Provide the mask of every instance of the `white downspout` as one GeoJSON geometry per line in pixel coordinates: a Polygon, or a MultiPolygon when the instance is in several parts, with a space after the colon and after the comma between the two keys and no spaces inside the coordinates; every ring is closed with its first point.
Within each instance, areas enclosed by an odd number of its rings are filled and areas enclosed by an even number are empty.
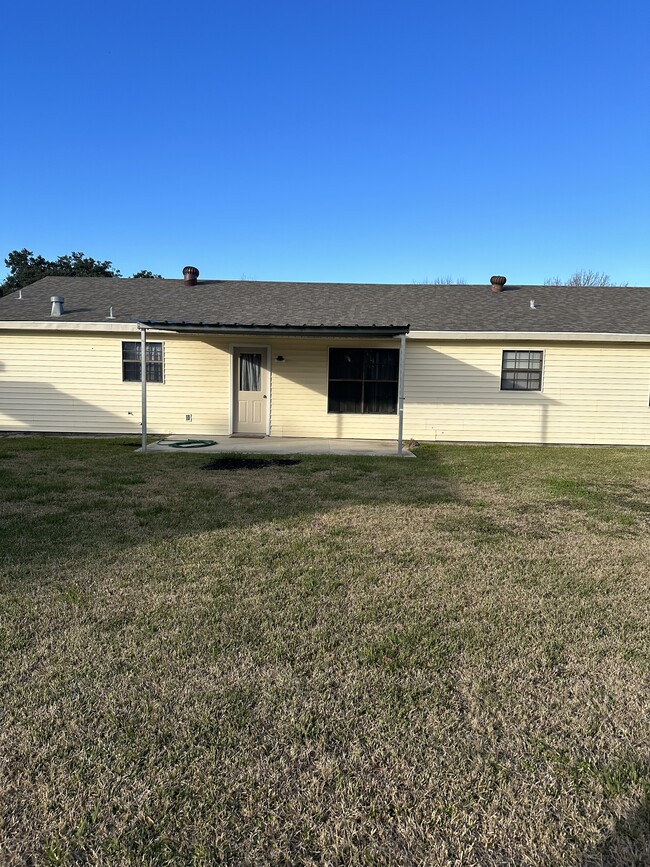
{"type": "Polygon", "coordinates": [[[141,411],[142,443],[142,452],[147,452],[147,394],[146,361],[146,326],[139,326],[141,334],[141,341],[140,345],[141,353],[141,402],[142,406],[141,411]]]}
{"type": "Polygon", "coordinates": [[[403,453],[403,433],[404,411],[404,394],[405,368],[406,334],[401,334],[400,339],[399,372],[398,385],[398,448],[397,452],[400,457],[403,453]]]}

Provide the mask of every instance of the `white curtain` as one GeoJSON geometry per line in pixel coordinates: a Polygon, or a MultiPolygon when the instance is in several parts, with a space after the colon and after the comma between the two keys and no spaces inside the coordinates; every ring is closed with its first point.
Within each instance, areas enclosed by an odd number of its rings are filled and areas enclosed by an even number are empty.
{"type": "Polygon", "coordinates": [[[241,353],[239,357],[240,359],[240,391],[251,392],[257,392],[261,391],[261,364],[262,356],[258,353],[241,353]]]}

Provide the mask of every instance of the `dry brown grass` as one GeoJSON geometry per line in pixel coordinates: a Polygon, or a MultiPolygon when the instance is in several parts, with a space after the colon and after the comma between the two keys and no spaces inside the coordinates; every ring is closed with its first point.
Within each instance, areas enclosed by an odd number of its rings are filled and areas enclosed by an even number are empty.
{"type": "Polygon", "coordinates": [[[120,442],[47,440],[0,440],[4,553],[0,602],[2,809],[0,862],[12,864],[213,864],[638,865],[650,863],[648,540],[650,476],[647,451],[423,446],[416,461],[314,457],[294,466],[206,473],[204,457],[186,455],[135,455],[120,442]]]}

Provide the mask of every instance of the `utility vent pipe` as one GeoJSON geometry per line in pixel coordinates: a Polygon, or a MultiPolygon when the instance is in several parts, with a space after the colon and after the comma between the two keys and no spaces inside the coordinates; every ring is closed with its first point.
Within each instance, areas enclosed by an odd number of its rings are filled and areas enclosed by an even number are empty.
{"type": "Polygon", "coordinates": [[[52,304],[51,313],[51,317],[60,317],[64,312],[64,296],[52,296],[50,300],[52,304]]]}
{"type": "Polygon", "coordinates": [[[199,275],[199,271],[196,267],[192,266],[185,266],[183,269],[184,286],[193,286],[197,285],[199,275]]]}
{"type": "Polygon", "coordinates": [[[530,308],[534,310],[534,309],[538,309],[536,307],[535,301],[536,300],[532,299],[530,301],[530,308]]]}
{"type": "Polygon", "coordinates": [[[17,295],[18,300],[22,300],[22,289],[19,289],[18,292],[18,297],[17,295]]]}

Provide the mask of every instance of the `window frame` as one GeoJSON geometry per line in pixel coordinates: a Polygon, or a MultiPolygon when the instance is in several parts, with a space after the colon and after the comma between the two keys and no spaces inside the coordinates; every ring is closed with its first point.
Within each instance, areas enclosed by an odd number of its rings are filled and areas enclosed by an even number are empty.
{"type": "Polygon", "coordinates": [[[364,345],[360,346],[346,346],[328,346],[327,357],[327,378],[326,409],[327,415],[348,415],[372,417],[398,417],[399,401],[399,349],[393,347],[364,345]],[[367,379],[350,379],[346,380],[338,378],[332,380],[330,376],[331,362],[331,354],[332,350],[337,351],[355,350],[366,351],[389,351],[397,354],[396,364],[397,374],[395,380],[389,379],[375,380],[367,379]],[[361,382],[362,386],[361,397],[361,404],[362,408],[359,412],[349,411],[339,411],[330,409],[330,384],[332,382],[361,382]],[[364,412],[364,386],[366,381],[370,383],[382,382],[395,384],[395,409],[389,412],[364,412]]]}
{"type": "Polygon", "coordinates": [[[537,349],[502,349],[500,380],[500,392],[517,393],[542,393],[544,384],[545,350],[537,349]],[[505,368],[506,353],[526,353],[530,355],[534,353],[540,356],[540,364],[539,368],[529,367],[517,367],[505,368]],[[527,373],[529,380],[531,374],[539,375],[539,387],[533,387],[517,388],[513,387],[504,387],[504,381],[515,381],[514,379],[510,380],[503,379],[505,373],[527,373]]]}
{"type": "MultiPolygon", "coordinates": [[[[141,349],[141,341],[121,340],[122,366],[122,382],[141,384],[141,357],[136,360],[125,360],[124,357],[125,344],[132,344],[137,346],[138,355],[140,355],[141,349]],[[137,379],[125,379],[125,364],[137,364],[139,369],[139,374],[137,379]]],[[[160,345],[161,357],[160,361],[147,361],[147,364],[153,364],[160,365],[161,379],[151,379],[147,374],[146,385],[160,385],[165,384],[165,341],[147,341],[146,346],[160,345]]]]}

